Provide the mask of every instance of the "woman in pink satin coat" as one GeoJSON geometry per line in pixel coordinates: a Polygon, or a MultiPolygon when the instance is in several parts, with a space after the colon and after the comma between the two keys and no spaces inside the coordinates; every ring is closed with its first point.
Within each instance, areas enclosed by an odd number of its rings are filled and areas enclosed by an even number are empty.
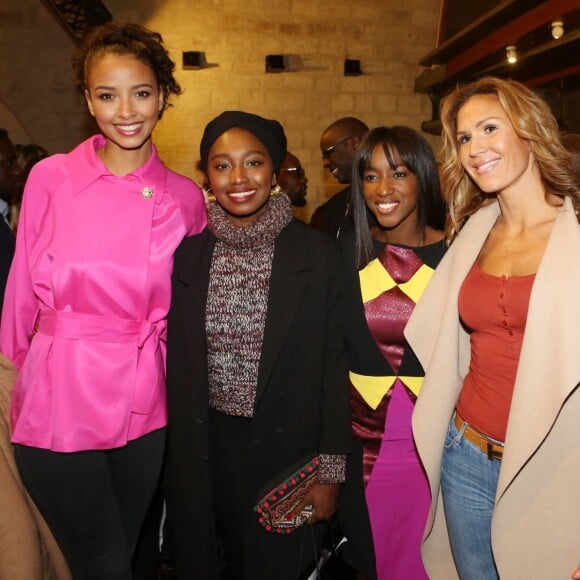
{"type": "Polygon", "coordinates": [[[57,538],[75,580],[126,580],[131,577],[131,560],[145,513],[158,483],[164,447],[166,419],[165,386],[165,338],[174,250],[185,236],[197,233],[207,224],[202,193],[192,181],[167,169],[159,158],[150,136],[168,103],[168,97],[181,91],[173,76],[174,64],[163,46],[161,36],[138,26],[109,24],[95,30],[84,42],[76,67],[77,83],[101,132],[65,155],[53,155],[35,166],[26,184],[18,232],[16,252],[7,287],[0,333],[0,348],[19,369],[11,406],[12,441],[21,478],[57,538]]]}

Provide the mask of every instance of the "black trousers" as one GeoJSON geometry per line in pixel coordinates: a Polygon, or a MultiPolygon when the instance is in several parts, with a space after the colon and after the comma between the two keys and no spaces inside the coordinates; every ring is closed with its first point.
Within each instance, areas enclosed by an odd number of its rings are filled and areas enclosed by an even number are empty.
{"type": "Polygon", "coordinates": [[[248,481],[247,464],[250,447],[251,419],[225,415],[215,411],[210,411],[211,443],[215,459],[212,463],[212,483],[216,523],[224,559],[223,563],[224,567],[223,576],[224,580],[243,580],[246,560],[248,516],[251,507],[248,500],[248,481]]]}
{"type": "MultiPolygon", "coordinates": [[[[280,535],[267,532],[258,523],[258,515],[252,510],[258,498],[258,489],[252,489],[253,477],[249,470],[252,447],[252,419],[224,415],[216,411],[210,411],[210,438],[212,453],[212,486],[216,526],[221,544],[224,568],[222,575],[223,580],[295,580],[310,575],[303,572],[314,565],[315,553],[319,554],[329,530],[327,523],[318,523],[313,526],[306,525],[289,535],[280,535]]],[[[269,458],[265,457],[258,460],[267,462],[269,458]]]]}
{"type": "Polygon", "coordinates": [[[16,462],[24,484],[52,531],[68,563],[74,580],[132,580],[131,562],[143,521],[158,484],[165,446],[165,428],[132,441],[120,449],[63,453],[20,445],[14,445],[16,462]]]}

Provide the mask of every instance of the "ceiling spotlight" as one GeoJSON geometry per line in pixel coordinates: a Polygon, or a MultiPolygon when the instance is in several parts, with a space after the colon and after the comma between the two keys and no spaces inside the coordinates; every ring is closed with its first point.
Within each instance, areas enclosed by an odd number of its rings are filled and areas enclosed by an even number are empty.
{"type": "Polygon", "coordinates": [[[551,32],[552,36],[554,39],[558,39],[562,37],[564,33],[563,21],[561,20],[556,20],[551,23],[551,32]]]}
{"type": "Polygon", "coordinates": [[[506,54],[508,63],[513,64],[517,62],[517,50],[515,45],[511,45],[506,47],[506,54]]]}

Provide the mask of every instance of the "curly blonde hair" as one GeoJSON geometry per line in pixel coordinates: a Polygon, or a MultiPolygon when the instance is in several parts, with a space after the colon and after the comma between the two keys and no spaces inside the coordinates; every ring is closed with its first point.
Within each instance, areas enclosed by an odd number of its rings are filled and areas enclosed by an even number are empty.
{"type": "Polygon", "coordinates": [[[578,215],[580,207],[580,187],[571,171],[572,157],[569,151],[562,145],[557,122],[548,105],[541,97],[522,84],[516,81],[491,77],[485,77],[466,85],[458,87],[443,100],[441,106],[441,118],[443,127],[440,176],[441,176],[443,194],[448,206],[446,237],[450,242],[457,234],[467,218],[483,206],[492,202],[494,198],[479,189],[469,176],[461,164],[457,136],[457,118],[460,110],[474,95],[496,95],[519,138],[527,141],[538,168],[546,190],[546,195],[551,194],[561,198],[570,197],[578,215]]]}

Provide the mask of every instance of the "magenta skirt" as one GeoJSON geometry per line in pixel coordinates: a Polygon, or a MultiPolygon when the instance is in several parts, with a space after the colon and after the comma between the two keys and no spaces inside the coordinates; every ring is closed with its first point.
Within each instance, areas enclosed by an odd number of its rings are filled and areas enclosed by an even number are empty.
{"type": "Polygon", "coordinates": [[[366,488],[366,498],[371,524],[375,553],[378,580],[428,580],[420,555],[420,547],[431,500],[427,480],[416,451],[411,430],[411,417],[414,405],[403,385],[397,380],[393,389],[386,417],[383,441],[366,488]]]}

